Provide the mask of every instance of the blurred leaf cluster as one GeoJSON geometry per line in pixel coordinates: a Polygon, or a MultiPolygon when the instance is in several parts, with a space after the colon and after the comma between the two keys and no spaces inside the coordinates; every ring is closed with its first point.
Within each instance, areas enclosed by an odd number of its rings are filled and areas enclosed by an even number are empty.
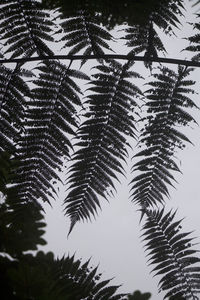
{"type": "Polygon", "coordinates": [[[129,295],[128,296],[128,300],[149,300],[151,297],[151,293],[147,292],[148,293],[142,293],[138,290],[136,290],[133,294],[129,295]]]}
{"type": "MultiPolygon", "coordinates": [[[[0,190],[1,194],[0,209],[0,280],[1,300],[77,300],[86,299],[90,300],[97,299],[102,295],[106,300],[113,299],[113,296],[118,288],[117,286],[108,286],[109,280],[99,282],[101,275],[97,273],[97,268],[89,267],[89,260],[82,264],[80,259],[76,260],[72,257],[67,256],[60,259],[55,259],[52,252],[45,253],[42,251],[33,252],[33,250],[38,250],[38,246],[45,245],[46,241],[43,238],[45,223],[42,208],[32,202],[21,202],[15,194],[15,189],[10,182],[15,175],[15,167],[20,163],[12,158],[8,153],[2,152],[0,158],[0,190]]],[[[126,295],[115,295],[115,300],[125,300],[126,295]]]]}
{"type": "Polygon", "coordinates": [[[167,0],[125,0],[127,1],[119,0],[114,1],[110,0],[41,0],[45,8],[54,9],[59,7],[65,17],[71,17],[77,15],[77,12],[83,11],[95,19],[96,23],[104,25],[106,28],[111,29],[118,25],[125,23],[131,26],[137,24],[144,25],[148,22],[150,17],[152,13],[157,11],[159,6],[162,3],[166,4],[171,1],[167,0]]]}

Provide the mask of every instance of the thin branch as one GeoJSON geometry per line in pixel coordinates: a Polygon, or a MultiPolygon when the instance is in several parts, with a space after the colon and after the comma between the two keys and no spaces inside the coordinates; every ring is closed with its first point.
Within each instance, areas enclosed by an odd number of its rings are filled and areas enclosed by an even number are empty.
{"type": "Polygon", "coordinates": [[[106,54],[102,55],[64,55],[44,56],[32,57],[26,58],[0,59],[0,63],[17,63],[21,62],[22,63],[34,61],[56,60],[69,60],[73,61],[76,60],[80,60],[87,59],[85,60],[100,59],[114,59],[127,60],[157,62],[162,63],[175,64],[188,66],[193,67],[200,67],[200,62],[189,60],[185,60],[169,58],[153,57],[147,58],[143,56],[122,55],[118,54],[106,54]]]}

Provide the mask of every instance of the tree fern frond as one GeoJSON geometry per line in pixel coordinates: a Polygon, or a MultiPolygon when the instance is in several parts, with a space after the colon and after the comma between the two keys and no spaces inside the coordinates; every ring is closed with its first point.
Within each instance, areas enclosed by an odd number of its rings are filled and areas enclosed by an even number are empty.
{"type": "Polygon", "coordinates": [[[180,23],[179,17],[183,16],[184,6],[184,4],[182,0],[177,0],[175,1],[171,0],[169,4],[169,1],[161,1],[158,5],[157,10],[154,11],[152,15],[152,19],[155,23],[160,29],[164,30],[165,33],[173,33],[173,27],[178,27],[180,23]]]}
{"type": "MultiPolygon", "coordinates": [[[[136,55],[144,51],[144,55],[148,58],[153,57],[157,57],[159,52],[166,53],[166,50],[161,39],[156,31],[155,26],[162,30],[166,33],[173,33],[173,26],[177,27],[180,22],[177,16],[182,16],[183,2],[182,0],[180,1],[161,1],[156,4],[154,9],[145,24],[139,24],[125,29],[125,37],[121,38],[127,40],[126,45],[132,48],[130,54],[136,55]]],[[[147,67],[152,65],[148,61],[144,63],[147,67]]]]}
{"type": "MultiPolygon", "coordinates": [[[[109,45],[108,42],[113,39],[110,33],[98,25],[92,22],[89,17],[84,11],[80,11],[78,16],[64,20],[61,24],[64,30],[64,35],[60,40],[65,42],[65,47],[72,47],[68,54],[75,54],[83,50],[83,55],[87,55],[91,54],[98,55],[104,54],[104,49],[112,50],[109,45]]],[[[82,64],[86,61],[83,59],[82,64]]]]}
{"type": "Polygon", "coordinates": [[[17,64],[13,70],[7,68],[2,65],[0,67],[0,79],[1,83],[0,94],[0,130],[1,142],[0,149],[3,151],[7,151],[14,154],[14,144],[18,143],[21,135],[24,131],[24,119],[25,109],[24,109],[26,98],[30,96],[31,92],[29,87],[22,78],[32,76],[31,72],[24,69],[18,65],[17,64]]]}
{"type": "Polygon", "coordinates": [[[70,168],[69,185],[70,191],[68,196],[65,200],[66,208],[66,214],[70,216],[72,223],[72,227],[79,220],[89,219],[91,215],[95,215],[99,205],[98,194],[107,199],[107,194],[109,190],[114,188],[113,179],[118,179],[114,172],[123,173],[122,162],[127,154],[126,145],[127,147],[127,136],[135,137],[135,120],[133,115],[129,112],[137,107],[137,99],[141,94],[139,88],[129,81],[124,78],[129,78],[129,74],[136,78],[140,76],[134,72],[129,73],[130,64],[128,63],[123,66],[119,63],[114,62],[110,65],[98,66],[89,90],[91,92],[84,104],[89,105],[89,112],[86,112],[86,119],[80,127],[77,134],[78,140],[77,145],[79,148],[72,157],[74,162],[70,168]]]}
{"type": "Polygon", "coordinates": [[[140,138],[140,144],[143,145],[143,149],[134,157],[143,157],[133,166],[133,171],[137,171],[140,175],[131,181],[133,193],[132,192],[133,201],[143,206],[147,207],[150,205],[154,205],[159,202],[164,203],[164,196],[168,196],[168,190],[167,185],[173,185],[174,178],[171,172],[173,170],[180,171],[174,160],[173,156],[177,148],[183,148],[185,142],[190,142],[188,138],[180,131],[175,126],[186,126],[189,122],[194,121],[193,117],[184,109],[190,106],[195,108],[196,106],[191,99],[188,103],[187,93],[193,93],[193,90],[189,87],[195,83],[189,80],[185,80],[185,77],[189,75],[191,69],[179,67],[177,75],[173,70],[163,67],[160,73],[154,75],[155,81],[150,82],[149,84],[151,88],[147,90],[147,101],[146,103],[148,115],[146,119],[147,123],[144,128],[140,138]],[[187,88],[182,89],[183,86],[187,88]]]}
{"type": "MultiPolygon", "coordinates": [[[[200,26],[199,22],[197,22],[192,24],[193,26],[193,30],[196,31],[195,35],[188,37],[187,39],[190,43],[190,45],[183,50],[198,53],[194,55],[192,59],[195,60],[199,61],[200,57],[200,26]]],[[[199,21],[200,15],[197,16],[197,21],[199,21]]]]}
{"type": "Polygon", "coordinates": [[[82,91],[71,77],[78,78],[88,79],[88,77],[80,71],[69,69],[65,66],[57,62],[51,62],[38,68],[40,72],[39,79],[33,82],[36,86],[32,91],[30,100],[27,100],[26,121],[26,131],[20,142],[20,147],[18,151],[22,162],[22,166],[17,171],[18,176],[15,182],[18,186],[17,191],[17,196],[25,201],[35,200],[41,198],[45,201],[49,201],[49,196],[54,196],[56,192],[53,187],[51,182],[52,178],[59,179],[57,172],[60,168],[62,164],[62,157],[69,157],[69,150],[72,146],[69,137],[74,134],[74,130],[78,125],[76,119],[76,106],[81,105],[79,94],[82,91]]]}
{"type": "Polygon", "coordinates": [[[142,52],[144,52],[145,57],[157,57],[159,51],[163,52],[164,53],[166,52],[165,48],[162,42],[154,28],[152,20],[151,22],[150,20],[148,24],[144,26],[136,25],[134,27],[130,27],[126,29],[125,30],[126,35],[122,38],[127,41],[126,44],[127,46],[132,48],[130,54],[132,54],[136,55],[142,52]]]}
{"type": "Polygon", "coordinates": [[[197,300],[198,298],[196,295],[200,290],[199,286],[200,282],[200,273],[199,275],[200,268],[192,265],[200,262],[200,259],[193,255],[198,252],[190,247],[192,247],[192,238],[190,238],[190,233],[180,233],[181,221],[174,221],[176,213],[170,212],[165,215],[164,209],[156,211],[147,211],[147,217],[145,225],[143,226],[144,234],[145,247],[148,251],[149,260],[151,264],[155,265],[152,271],[157,275],[163,276],[159,282],[159,286],[160,290],[166,291],[165,299],[172,296],[175,297],[181,294],[187,299],[197,300]]]}
{"type": "Polygon", "coordinates": [[[21,297],[27,295],[26,291],[28,290],[29,297],[37,299],[47,299],[52,300],[56,299],[65,300],[80,300],[84,299],[97,300],[103,299],[108,300],[125,300],[126,298],[125,294],[116,294],[117,286],[110,286],[109,284],[110,280],[101,281],[101,274],[97,274],[97,268],[91,267],[89,265],[89,261],[83,264],[82,264],[80,260],[75,260],[74,256],[70,257],[71,256],[64,257],[60,259],[55,259],[52,252],[45,253],[40,251],[34,256],[31,254],[27,254],[22,257],[19,262],[14,264],[9,268],[7,278],[11,287],[13,287],[14,293],[15,295],[21,297]]]}
{"type": "Polygon", "coordinates": [[[53,41],[53,37],[51,35],[51,27],[53,24],[50,20],[50,16],[48,11],[42,10],[41,5],[38,1],[32,0],[20,0],[18,1],[10,1],[5,3],[0,9],[0,32],[1,38],[4,42],[5,49],[4,50],[5,54],[10,53],[12,58],[22,56],[29,57],[33,54],[36,53],[40,55],[52,55],[53,53],[51,49],[43,41],[53,41]]]}

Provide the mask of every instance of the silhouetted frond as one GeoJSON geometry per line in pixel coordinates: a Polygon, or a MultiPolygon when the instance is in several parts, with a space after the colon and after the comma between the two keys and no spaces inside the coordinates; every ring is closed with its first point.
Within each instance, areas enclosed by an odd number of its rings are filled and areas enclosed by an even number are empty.
{"type": "MultiPolygon", "coordinates": [[[[190,46],[186,47],[186,49],[185,50],[197,53],[197,54],[191,59],[199,61],[198,60],[200,59],[200,23],[198,22],[191,25],[193,25],[193,30],[197,32],[196,33],[195,35],[188,38],[186,39],[189,40],[190,44],[190,46]]],[[[199,21],[200,19],[200,15],[198,15],[197,20],[199,21]]]]}
{"type": "Polygon", "coordinates": [[[1,84],[0,89],[0,137],[1,141],[0,146],[1,151],[7,151],[11,153],[15,153],[15,145],[20,141],[20,137],[24,130],[24,112],[25,98],[30,96],[30,90],[27,84],[24,82],[23,77],[31,77],[31,72],[19,67],[17,64],[14,69],[9,69],[1,65],[0,68],[0,80],[1,84]]]}
{"type": "Polygon", "coordinates": [[[169,1],[160,1],[155,9],[155,10],[150,17],[155,24],[157,26],[161,29],[166,33],[173,33],[174,29],[173,27],[178,27],[180,24],[180,17],[183,16],[184,6],[184,1],[182,0],[177,0],[175,1],[171,0],[169,1]]]}
{"type": "MultiPolygon", "coordinates": [[[[80,260],[75,260],[74,256],[70,257],[69,256],[59,259],[55,259],[52,252],[45,253],[40,251],[35,254],[37,255],[29,254],[25,254],[17,261],[11,261],[4,265],[2,257],[0,257],[1,273],[1,279],[5,281],[10,286],[5,290],[1,280],[1,292],[9,291],[13,292],[11,294],[20,299],[26,298],[27,292],[30,299],[67,300],[126,300],[125,294],[115,294],[119,286],[110,286],[109,284],[111,280],[101,280],[101,274],[97,274],[97,268],[91,267],[88,260],[86,263],[82,264],[80,260]]],[[[7,295],[3,294],[4,298],[2,299],[7,299],[7,295]]]]}
{"type": "MultiPolygon", "coordinates": [[[[100,26],[91,21],[89,16],[83,11],[80,11],[78,16],[64,20],[61,24],[64,30],[64,35],[60,40],[65,42],[64,48],[72,47],[68,54],[75,54],[83,50],[83,55],[91,55],[89,54],[99,55],[104,54],[104,49],[112,50],[109,45],[108,42],[113,39],[110,33],[106,30],[100,26]]],[[[85,61],[84,59],[82,65],[85,61]]]]}
{"type": "Polygon", "coordinates": [[[156,57],[158,56],[158,52],[160,51],[164,53],[166,52],[165,48],[162,42],[153,26],[153,22],[151,21],[150,20],[148,24],[144,26],[136,25],[132,27],[129,27],[125,29],[126,34],[124,38],[123,39],[127,40],[126,44],[127,46],[132,48],[130,54],[132,54],[136,55],[142,52],[144,52],[145,57],[156,57]]]}
{"type": "MultiPolygon", "coordinates": [[[[177,27],[180,22],[177,16],[182,16],[183,0],[179,1],[161,1],[155,5],[155,11],[152,12],[146,24],[140,24],[130,27],[124,29],[126,35],[123,39],[127,40],[126,45],[132,48],[130,54],[136,55],[144,51],[144,55],[148,58],[158,56],[158,52],[166,53],[166,51],[162,41],[157,32],[155,28],[156,26],[160,29],[167,33],[173,33],[173,26],[177,27]]],[[[150,66],[146,62],[145,65],[150,66]]]]}
{"type": "Polygon", "coordinates": [[[53,41],[53,37],[51,35],[51,25],[54,25],[50,20],[49,12],[41,9],[41,3],[35,0],[20,0],[18,1],[2,1],[1,4],[5,4],[0,8],[0,30],[1,40],[4,41],[4,45],[5,49],[3,50],[5,54],[10,53],[12,58],[22,56],[29,57],[36,52],[39,55],[50,55],[54,52],[46,45],[46,41],[53,41]]]}
{"type": "Polygon", "coordinates": [[[44,201],[48,201],[48,195],[53,196],[55,191],[51,182],[52,178],[58,178],[57,172],[62,164],[61,157],[69,157],[69,148],[72,147],[69,137],[74,134],[74,130],[77,126],[75,105],[81,105],[79,95],[82,91],[72,78],[76,78],[89,79],[86,75],[80,71],[69,69],[65,66],[57,62],[51,62],[38,68],[40,72],[40,78],[33,83],[38,86],[32,92],[31,98],[27,101],[26,120],[26,131],[20,143],[19,156],[23,163],[17,171],[18,175],[17,181],[18,187],[17,196],[25,201],[37,200],[41,197],[44,201]]]}
{"type": "Polygon", "coordinates": [[[69,295],[69,300],[80,299],[86,299],[97,300],[102,299],[115,300],[126,299],[124,294],[118,295],[115,294],[119,286],[110,286],[108,285],[111,280],[100,281],[101,275],[97,273],[97,267],[93,268],[89,267],[89,261],[83,264],[82,265],[80,260],[75,261],[73,257],[64,257],[60,260],[56,260],[54,274],[55,280],[55,284],[52,288],[52,292],[55,288],[56,289],[61,291],[61,295],[69,295]]]}
{"type": "Polygon", "coordinates": [[[181,225],[181,220],[177,221],[174,220],[176,213],[171,211],[165,214],[164,209],[158,211],[148,211],[145,225],[143,227],[146,245],[145,246],[148,251],[149,260],[151,264],[155,265],[152,271],[157,275],[163,276],[159,282],[159,286],[160,290],[166,291],[165,299],[172,296],[177,300],[180,295],[187,299],[198,300],[196,294],[200,292],[200,266],[191,266],[200,262],[200,258],[193,256],[198,252],[192,248],[193,244],[190,242],[194,239],[190,237],[190,232],[184,233],[180,233],[181,225]]]}
{"type": "MultiPolygon", "coordinates": [[[[137,203],[146,219],[143,229],[150,262],[155,265],[153,271],[162,277],[159,283],[160,289],[166,291],[166,297],[177,300],[183,296],[187,299],[197,300],[196,293],[200,293],[200,267],[195,265],[200,261],[195,255],[197,251],[192,249],[192,240],[188,233],[179,233],[181,221],[175,221],[175,214],[171,211],[165,214],[164,209],[155,211],[154,207],[160,206],[169,195],[169,186],[173,186],[175,181],[174,171],[180,171],[175,159],[176,152],[184,147],[189,140],[182,129],[194,120],[190,111],[197,107],[189,97],[195,91],[190,87],[195,83],[188,77],[193,69],[179,66],[177,73],[165,67],[160,67],[149,84],[145,99],[136,83],[141,77],[134,69],[133,55],[144,54],[143,60],[148,67],[160,51],[163,55],[167,52],[159,35],[160,30],[169,35],[179,26],[183,10],[183,0],[120,1],[116,7],[114,1],[109,1],[110,7],[106,13],[106,1],[98,1],[100,11],[96,10],[95,1],[81,1],[77,14],[68,13],[68,19],[61,19],[57,9],[54,16],[49,10],[42,10],[41,0],[2,0],[0,6],[0,57],[8,62],[29,60],[28,66],[31,72],[22,68],[23,63],[11,64],[11,68],[0,65],[0,190],[5,197],[1,197],[0,208],[0,252],[6,252],[14,258],[1,278],[8,279],[10,287],[14,287],[11,294],[21,300],[21,286],[28,292],[23,299],[74,300],[125,300],[124,295],[116,295],[117,286],[108,286],[110,280],[101,281],[97,269],[89,267],[89,260],[83,266],[80,260],[75,261],[74,256],[55,260],[52,253],[23,254],[24,251],[37,249],[37,245],[46,244],[42,237],[44,224],[40,200],[50,202],[49,197],[55,197],[58,190],[56,186],[64,159],[68,161],[68,179],[67,183],[68,194],[64,202],[66,215],[71,219],[70,233],[77,221],[89,220],[97,214],[102,198],[107,199],[115,190],[115,183],[124,173],[123,165],[128,153],[129,142],[136,137],[136,123],[138,119],[142,127],[138,144],[141,149],[135,156],[136,161],[133,167],[135,175],[131,182],[132,200],[137,203]],[[49,45],[54,41],[53,33],[57,34],[66,53],[70,55],[71,61],[81,58],[75,54],[83,54],[81,66],[86,62],[86,56],[95,55],[100,64],[94,68],[91,81],[82,105],[81,98],[81,80],[89,80],[86,74],[54,60],[53,52],[49,45]],[[130,49],[130,60],[123,65],[119,62],[101,58],[105,51],[112,51],[111,46],[114,40],[109,32],[101,25],[107,23],[107,29],[123,22],[123,13],[116,18],[118,9],[124,6],[126,11],[135,7],[134,13],[130,12],[125,20],[131,20],[124,28],[126,44],[130,49]],[[35,67],[31,61],[45,61],[35,67]],[[27,80],[34,72],[35,80],[27,80]],[[144,15],[137,17],[137,13],[144,10],[144,15]],[[144,102],[138,106],[141,97],[144,102]],[[55,18],[59,24],[53,24],[55,18]],[[110,12],[114,8],[113,16],[110,12]],[[105,16],[109,16],[108,23],[105,16]],[[27,59],[34,55],[34,59],[27,59]]],[[[185,50],[198,52],[194,59],[200,59],[200,34],[187,38],[191,44],[185,50]]],[[[196,22],[193,28],[199,32],[200,26],[196,22]]],[[[59,2],[46,0],[46,4],[54,2],[56,7],[59,2]]],[[[78,7],[70,0],[70,8],[78,7]]],[[[115,56],[127,59],[127,55],[115,56]]]]}
{"type": "Polygon", "coordinates": [[[134,137],[135,125],[135,120],[132,112],[137,105],[136,100],[140,96],[141,92],[139,88],[127,79],[131,78],[140,78],[140,75],[135,72],[129,71],[132,63],[128,63],[123,66],[119,63],[115,63],[108,66],[100,66],[96,67],[97,72],[94,76],[94,80],[90,83],[93,85],[89,88],[90,93],[85,104],[89,106],[89,111],[84,116],[88,118],[80,127],[77,134],[80,141],[76,145],[81,148],[77,150],[72,158],[75,162],[71,167],[71,173],[69,177],[70,189],[69,195],[65,201],[66,205],[66,212],[70,217],[72,222],[72,226],[78,221],[82,219],[88,219],[91,215],[95,215],[97,208],[100,204],[98,198],[98,194],[106,198],[110,189],[114,188],[113,178],[117,179],[115,172],[123,173],[122,162],[127,154],[127,136],[134,137]]]}
{"type": "Polygon", "coordinates": [[[170,171],[180,171],[174,160],[174,151],[178,148],[183,148],[185,143],[190,141],[183,133],[176,128],[176,126],[186,126],[189,122],[194,121],[193,117],[189,114],[185,108],[190,107],[195,108],[196,106],[193,102],[187,95],[195,92],[189,87],[195,83],[190,80],[185,79],[190,73],[192,69],[188,69],[183,67],[178,67],[178,74],[163,66],[160,73],[154,75],[155,80],[147,84],[152,87],[146,91],[147,102],[146,103],[148,116],[146,118],[147,123],[144,128],[140,138],[140,145],[144,148],[134,156],[142,158],[134,166],[134,171],[139,171],[139,175],[134,178],[131,182],[133,191],[132,195],[135,202],[143,206],[155,205],[159,202],[163,203],[164,197],[169,195],[167,185],[173,185],[174,178],[170,171]]]}

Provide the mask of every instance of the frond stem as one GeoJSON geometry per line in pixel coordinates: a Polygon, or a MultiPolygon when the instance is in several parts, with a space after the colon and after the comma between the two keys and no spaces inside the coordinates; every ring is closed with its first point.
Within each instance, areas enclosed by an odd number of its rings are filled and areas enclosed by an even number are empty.
{"type": "Polygon", "coordinates": [[[34,57],[18,58],[4,59],[0,59],[0,63],[22,63],[34,61],[38,61],[59,60],[80,60],[87,59],[85,60],[102,59],[114,59],[140,61],[148,61],[162,63],[172,64],[183,65],[193,67],[200,67],[200,62],[189,60],[174,59],[172,58],[154,57],[136,56],[132,55],[112,54],[104,54],[100,55],[59,55],[45,56],[47,57],[41,56],[34,57]]]}

